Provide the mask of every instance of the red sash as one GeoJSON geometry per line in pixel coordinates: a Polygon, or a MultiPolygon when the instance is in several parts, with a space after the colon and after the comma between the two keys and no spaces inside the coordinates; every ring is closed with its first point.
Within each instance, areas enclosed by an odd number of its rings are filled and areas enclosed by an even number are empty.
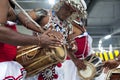
{"type": "MultiPolygon", "coordinates": [[[[16,52],[17,48],[17,47],[9,44],[1,43],[0,44],[0,62],[6,61],[10,61],[15,59],[16,55],[17,50],[16,52]]],[[[8,24],[10,23],[6,24],[6,27],[8,27],[16,31],[16,24],[8,24]]]]}

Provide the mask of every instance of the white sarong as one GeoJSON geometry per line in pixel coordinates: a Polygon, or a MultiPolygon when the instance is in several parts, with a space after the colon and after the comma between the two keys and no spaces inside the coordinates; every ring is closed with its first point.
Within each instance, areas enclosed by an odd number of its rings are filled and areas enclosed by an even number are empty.
{"type": "Polygon", "coordinates": [[[8,61],[4,62],[0,62],[0,80],[24,80],[26,73],[25,69],[17,62],[13,61],[8,61]]]}

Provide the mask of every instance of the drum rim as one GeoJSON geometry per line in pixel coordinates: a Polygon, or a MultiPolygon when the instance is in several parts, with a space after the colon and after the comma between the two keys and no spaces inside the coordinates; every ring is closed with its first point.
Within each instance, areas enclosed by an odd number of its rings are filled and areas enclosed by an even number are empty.
{"type": "Polygon", "coordinates": [[[54,54],[57,54],[55,56],[58,61],[63,62],[66,58],[67,57],[67,50],[65,45],[62,45],[61,47],[56,47],[54,51],[55,51],[55,53],[54,54]],[[64,56],[60,56],[60,54],[59,54],[56,51],[57,48],[63,48],[63,51],[64,51],[64,56]],[[59,56],[59,57],[58,57],[59,56]]]}
{"type": "Polygon", "coordinates": [[[88,80],[89,79],[90,80],[94,78],[92,77],[94,77],[96,73],[96,69],[92,63],[85,61],[83,62],[87,65],[90,65],[91,66],[93,71],[91,76],[90,77],[86,77],[86,78],[80,74],[79,70],[78,72],[79,76],[84,80],[88,80]]]}

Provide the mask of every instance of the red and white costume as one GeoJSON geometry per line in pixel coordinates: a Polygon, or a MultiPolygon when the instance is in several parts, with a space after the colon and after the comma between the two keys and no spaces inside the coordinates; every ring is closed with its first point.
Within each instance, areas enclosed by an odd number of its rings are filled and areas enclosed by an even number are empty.
{"type": "MultiPolygon", "coordinates": [[[[69,58],[68,58],[63,62],[61,67],[56,67],[56,71],[59,73],[57,74],[61,76],[60,77],[59,76],[57,80],[80,80],[80,76],[78,75],[76,66],[75,65],[71,59],[69,58]]],[[[91,51],[90,52],[91,48],[92,38],[89,36],[87,32],[85,32],[85,33],[81,35],[76,37],[75,39],[77,44],[78,50],[75,54],[77,56],[75,57],[82,58],[82,56],[85,57],[89,55],[91,51]]]]}
{"type": "MultiPolygon", "coordinates": [[[[55,67],[53,70],[52,68],[53,72],[52,70],[53,77],[50,79],[49,80],[81,80],[79,75],[78,75],[76,66],[75,65],[72,60],[68,57],[67,57],[65,61],[62,63],[58,63],[55,67]]],[[[77,43],[78,49],[79,50],[75,53],[76,57],[81,58],[82,58],[83,55],[85,57],[89,55],[91,51],[90,52],[91,48],[92,38],[89,36],[87,32],[85,32],[85,33],[81,35],[76,37],[75,39],[77,43]]],[[[41,73],[33,77],[28,78],[25,80],[48,80],[46,79],[41,75],[41,73]]],[[[49,67],[48,69],[50,69],[49,67]]]]}
{"type": "MultiPolygon", "coordinates": [[[[18,47],[8,44],[4,43],[0,43],[0,80],[24,80],[25,72],[25,70],[18,62],[14,61],[14,60],[16,56],[17,50],[16,52],[17,48],[18,47]]],[[[6,25],[6,27],[10,28],[15,31],[16,31],[16,24],[12,22],[8,21],[6,25]]]]}
{"type": "MultiPolygon", "coordinates": [[[[70,58],[66,57],[68,58],[62,63],[58,63],[57,65],[54,65],[46,69],[45,70],[40,72],[39,74],[32,77],[27,78],[26,80],[80,80],[80,79],[77,73],[77,69],[73,62],[70,58]],[[47,72],[45,75],[44,72],[47,72]],[[48,69],[48,73],[47,71],[48,69]],[[48,77],[49,76],[51,77],[48,77]]],[[[65,20],[63,21],[59,20],[56,14],[56,11],[59,10],[62,4],[62,2],[64,2],[68,3],[73,7],[74,6],[74,7],[79,3],[81,3],[75,8],[79,8],[78,11],[84,10],[83,12],[85,15],[85,9],[83,9],[87,7],[86,6],[82,7],[83,5],[80,4],[83,3],[84,2],[85,4],[84,0],[79,0],[81,1],[75,0],[60,0],[60,4],[59,2],[58,5],[55,5],[52,10],[51,12],[50,10],[51,14],[52,14],[48,23],[44,28],[47,28],[45,29],[50,28],[48,27],[52,24],[53,25],[53,29],[60,32],[64,35],[65,39],[68,35],[68,34],[72,32],[72,24],[71,26],[70,21],[65,20]],[[75,5],[71,4],[69,2],[73,3],[72,2],[76,3],[75,5]],[[68,31],[69,30],[71,31],[68,31]]],[[[90,53],[88,53],[90,49],[89,47],[91,47],[87,44],[89,43],[88,37],[89,38],[91,39],[87,33],[85,33],[81,36],[76,37],[76,41],[78,45],[77,44],[78,48],[78,51],[75,53],[76,57],[81,58],[82,56],[82,58],[87,56],[90,53]]]]}

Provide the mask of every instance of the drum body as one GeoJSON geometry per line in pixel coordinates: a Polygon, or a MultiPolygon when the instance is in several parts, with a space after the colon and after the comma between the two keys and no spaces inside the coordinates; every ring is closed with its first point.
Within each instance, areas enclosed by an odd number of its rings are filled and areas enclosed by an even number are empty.
{"type": "Polygon", "coordinates": [[[91,56],[86,57],[84,61],[85,65],[86,65],[86,69],[84,70],[79,70],[78,73],[80,75],[80,79],[81,78],[84,80],[91,80],[95,77],[97,77],[101,74],[103,69],[102,66],[103,66],[102,61],[100,58],[94,55],[89,55],[91,56]]]}
{"type": "Polygon", "coordinates": [[[18,53],[16,58],[16,62],[17,60],[21,65],[25,66],[24,67],[27,71],[27,76],[32,76],[38,73],[48,67],[53,65],[54,64],[58,64],[56,63],[64,61],[67,55],[66,47],[64,46],[52,48],[47,49],[49,48],[41,48],[37,46],[25,46],[23,47],[22,47],[18,49],[18,53]]]}
{"type": "Polygon", "coordinates": [[[106,77],[106,80],[120,80],[120,68],[116,68],[116,69],[109,70],[106,77]]]}

